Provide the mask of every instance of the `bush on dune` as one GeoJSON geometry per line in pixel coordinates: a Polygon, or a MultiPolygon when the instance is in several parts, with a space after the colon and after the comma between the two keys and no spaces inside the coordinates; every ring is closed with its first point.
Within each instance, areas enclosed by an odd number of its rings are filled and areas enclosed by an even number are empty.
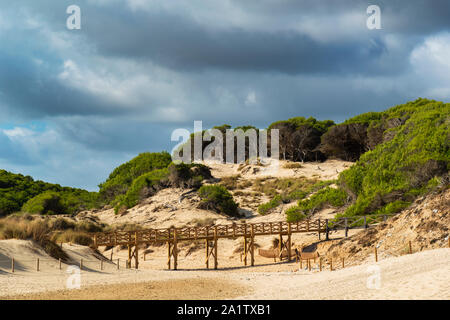
{"type": "Polygon", "coordinates": [[[214,210],[218,212],[224,213],[231,216],[238,216],[238,206],[234,200],[232,194],[224,187],[220,185],[203,185],[198,191],[201,201],[200,208],[210,210],[214,210]]]}
{"type": "Polygon", "coordinates": [[[388,130],[383,134],[389,138],[373,150],[364,153],[356,164],[340,174],[339,183],[353,198],[354,202],[345,212],[345,216],[370,214],[378,212],[391,213],[398,212],[419,195],[424,193],[435,186],[440,177],[448,173],[450,165],[450,104],[420,99],[419,100],[392,108],[383,113],[384,119],[395,118],[404,118],[404,124],[388,130]]]}
{"type": "Polygon", "coordinates": [[[167,167],[171,162],[171,157],[169,153],[165,152],[159,153],[142,153],[128,162],[121,165],[115,169],[113,171],[105,182],[99,185],[99,193],[101,198],[108,202],[112,201],[118,196],[126,193],[133,183],[133,181],[141,176],[157,169],[162,169],[167,167]]]}
{"type": "Polygon", "coordinates": [[[319,210],[323,209],[329,206],[337,208],[341,207],[345,205],[347,200],[347,193],[343,190],[330,187],[325,188],[320,190],[307,199],[299,201],[297,206],[289,208],[286,212],[288,222],[295,222],[300,220],[314,213],[319,210]]]}

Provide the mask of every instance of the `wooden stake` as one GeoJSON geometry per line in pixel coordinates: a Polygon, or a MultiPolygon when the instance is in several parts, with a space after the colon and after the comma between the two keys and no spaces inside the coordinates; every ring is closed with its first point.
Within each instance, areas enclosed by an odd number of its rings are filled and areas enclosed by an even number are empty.
{"type": "Polygon", "coordinates": [[[321,226],[321,221],[322,220],[318,219],[318,237],[320,241],[321,237],[320,228],[321,226]]]}
{"type": "Polygon", "coordinates": [[[302,260],[301,256],[299,260],[300,264],[300,269],[302,269],[302,260]]]}
{"type": "Polygon", "coordinates": [[[247,250],[248,248],[247,231],[247,227],[248,226],[244,225],[245,230],[244,231],[244,265],[247,266],[247,252],[248,254],[247,250]]]}
{"type": "Polygon", "coordinates": [[[255,245],[254,241],[255,237],[254,225],[252,223],[251,228],[251,244],[250,248],[251,252],[251,266],[254,266],[255,258],[254,253],[255,245]]]}
{"type": "Polygon", "coordinates": [[[348,218],[345,218],[345,236],[347,239],[348,235],[348,229],[349,231],[348,224],[348,218]]]}
{"type": "Polygon", "coordinates": [[[409,243],[409,254],[412,254],[412,245],[410,240],[409,243]]]}
{"type": "Polygon", "coordinates": [[[99,261],[101,262],[100,265],[100,270],[103,271],[103,260],[99,261]]]}
{"type": "Polygon", "coordinates": [[[310,259],[307,259],[307,262],[309,271],[311,271],[311,266],[310,259]]]}
{"type": "Polygon", "coordinates": [[[117,270],[121,269],[120,268],[120,260],[118,257],[117,262],[117,270]]]}
{"type": "Polygon", "coordinates": [[[375,257],[375,261],[378,262],[378,260],[377,247],[374,248],[375,257]]]}
{"type": "Polygon", "coordinates": [[[37,258],[36,270],[39,271],[39,258],[37,258]]]}
{"type": "Polygon", "coordinates": [[[171,270],[171,240],[170,242],[171,231],[172,230],[168,229],[168,236],[167,240],[168,250],[168,260],[167,264],[168,266],[168,270],[171,270]]]}
{"type": "Polygon", "coordinates": [[[83,259],[80,259],[80,270],[84,269],[83,268],[83,259]]]}
{"type": "Polygon", "coordinates": [[[344,257],[342,257],[342,268],[346,267],[345,266],[344,257]]]}
{"type": "Polygon", "coordinates": [[[218,238],[217,226],[215,226],[214,231],[214,269],[216,269],[217,271],[218,265],[218,260],[217,253],[218,255],[218,250],[217,246],[218,238]]]}
{"type": "Polygon", "coordinates": [[[291,224],[289,221],[288,226],[288,238],[287,242],[288,241],[287,245],[288,255],[288,261],[291,261],[291,230],[292,232],[291,228],[291,224]]]}
{"type": "Polygon", "coordinates": [[[12,258],[11,265],[11,272],[14,273],[15,269],[15,262],[14,258],[12,258]]]}
{"type": "Polygon", "coordinates": [[[138,236],[138,232],[135,232],[135,268],[138,269],[139,263],[139,250],[138,252],[139,245],[138,236]]]}
{"type": "Polygon", "coordinates": [[[334,271],[333,270],[332,257],[331,259],[330,257],[330,271],[334,271]]]}
{"type": "Polygon", "coordinates": [[[59,259],[59,268],[61,271],[62,268],[61,259],[59,259]]]}
{"type": "Polygon", "coordinates": [[[209,240],[207,239],[205,239],[206,255],[206,268],[209,269],[209,240]]]}
{"type": "Polygon", "coordinates": [[[168,247],[168,263],[167,261],[168,266],[168,270],[171,270],[171,244],[170,239],[167,243],[168,247]]]}
{"type": "Polygon", "coordinates": [[[329,238],[329,232],[328,219],[325,219],[326,227],[325,225],[326,229],[326,239],[328,242],[329,238]]]}
{"type": "Polygon", "coordinates": [[[319,260],[319,268],[321,272],[322,270],[322,257],[320,257],[319,260]]]}

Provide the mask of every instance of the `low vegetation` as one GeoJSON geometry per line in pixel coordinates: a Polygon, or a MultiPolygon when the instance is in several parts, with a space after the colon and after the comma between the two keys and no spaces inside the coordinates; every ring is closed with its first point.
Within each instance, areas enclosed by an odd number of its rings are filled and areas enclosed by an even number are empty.
{"type": "Polygon", "coordinates": [[[103,231],[106,226],[102,224],[98,224],[86,221],[77,222],[61,217],[55,217],[32,215],[24,214],[26,215],[11,215],[5,218],[0,219],[0,240],[12,239],[27,240],[32,240],[42,247],[46,253],[57,259],[67,260],[67,256],[58,244],[62,242],[66,243],[69,242],[87,246],[92,244],[92,232],[98,232],[103,231]]]}
{"type": "Polygon", "coordinates": [[[232,194],[224,187],[220,185],[204,185],[197,191],[201,199],[200,208],[205,209],[212,210],[232,216],[238,216],[238,205],[234,200],[232,194]]]}
{"type": "Polygon", "coordinates": [[[289,203],[296,200],[300,200],[305,198],[309,195],[333,183],[333,181],[324,181],[316,182],[316,180],[308,179],[275,179],[272,181],[266,181],[262,190],[266,190],[267,193],[277,193],[269,202],[262,204],[258,207],[258,213],[262,215],[268,214],[269,212],[283,203],[289,203]]]}
{"type": "Polygon", "coordinates": [[[132,186],[134,180],[145,174],[158,169],[167,168],[171,162],[171,157],[169,153],[165,152],[159,153],[142,153],[128,162],[121,165],[112,171],[107,180],[99,185],[100,190],[99,191],[100,197],[107,202],[111,202],[117,197],[127,193],[128,189],[132,186]]]}
{"type": "Polygon", "coordinates": [[[383,142],[370,151],[364,153],[355,165],[340,174],[339,183],[352,197],[354,202],[345,212],[345,216],[363,215],[377,213],[395,213],[404,208],[418,196],[427,192],[446,180],[450,166],[450,105],[424,99],[398,106],[381,113],[377,116],[373,114],[357,118],[353,121],[369,121],[369,128],[387,127],[389,123],[399,124],[383,131],[383,142]]]}
{"type": "Polygon", "coordinates": [[[288,222],[295,222],[300,220],[313,214],[318,211],[327,207],[333,207],[337,208],[341,207],[345,205],[347,200],[347,195],[344,190],[330,187],[325,188],[320,190],[312,195],[308,199],[300,200],[296,206],[289,208],[286,212],[288,222]]]}

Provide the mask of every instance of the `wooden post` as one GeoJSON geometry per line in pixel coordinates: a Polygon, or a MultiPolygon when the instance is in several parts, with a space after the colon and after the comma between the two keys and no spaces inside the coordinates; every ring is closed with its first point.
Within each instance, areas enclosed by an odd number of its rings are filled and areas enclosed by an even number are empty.
{"type": "Polygon", "coordinates": [[[322,257],[319,257],[319,268],[321,272],[322,270],[322,257]]]}
{"type": "Polygon", "coordinates": [[[130,269],[131,267],[132,251],[132,249],[131,244],[128,244],[128,253],[127,268],[130,269]]]}
{"type": "Polygon", "coordinates": [[[103,271],[103,260],[101,260],[100,266],[100,270],[103,271]]]}
{"type": "Polygon", "coordinates": [[[11,261],[11,272],[14,273],[15,269],[15,263],[14,256],[11,261]]]}
{"type": "Polygon", "coordinates": [[[288,226],[288,243],[287,247],[288,253],[288,261],[291,261],[291,224],[289,221],[288,226]]]}
{"type": "Polygon", "coordinates": [[[206,268],[209,269],[209,242],[208,238],[205,239],[206,255],[206,268]]]}
{"type": "Polygon", "coordinates": [[[410,240],[409,243],[409,254],[412,254],[412,245],[410,240]]]}
{"type": "Polygon", "coordinates": [[[177,254],[178,256],[177,247],[177,229],[174,229],[174,241],[172,250],[172,254],[174,258],[174,270],[177,270],[177,254]]]}
{"type": "Polygon", "coordinates": [[[328,242],[329,238],[329,232],[328,219],[325,219],[326,227],[326,239],[328,242]]]}
{"type": "Polygon", "coordinates": [[[254,266],[254,259],[255,261],[254,252],[254,247],[255,249],[254,243],[255,235],[254,226],[252,223],[251,228],[251,241],[250,245],[251,255],[251,266],[254,266]]]}
{"type": "Polygon", "coordinates": [[[318,235],[319,241],[321,239],[321,235],[320,231],[321,225],[321,220],[319,217],[318,222],[318,235]]]}
{"type": "Polygon", "coordinates": [[[39,269],[39,258],[37,258],[36,270],[39,271],[40,267],[39,269]]]}
{"type": "Polygon", "coordinates": [[[302,258],[300,257],[299,261],[300,265],[300,269],[302,269],[302,258]]]}
{"type": "Polygon", "coordinates": [[[61,258],[59,260],[59,269],[61,270],[62,269],[61,258]]]}
{"type": "Polygon", "coordinates": [[[342,257],[342,268],[346,267],[345,266],[344,257],[342,257]]]}
{"type": "Polygon", "coordinates": [[[120,268],[120,260],[118,257],[117,262],[117,270],[121,269],[120,268]]]}
{"type": "Polygon", "coordinates": [[[247,252],[248,254],[247,250],[248,246],[247,233],[247,227],[248,226],[244,225],[244,255],[244,265],[247,266],[247,252]]]}
{"type": "Polygon", "coordinates": [[[138,236],[138,232],[135,232],[135,268],[138,269],[139,263],[139,250],[138,252],[139,245],[138,236]]]}
{"type": "Polygon", "coordinates": [[[448,236],[448,246],[450,249],[450,236],[448,236]]]}
{"type": "Polygon", "coordinates": [[[375,257],[375,261],[378,262],[378,260],[377,247],[374,248],[375,257]]]}
{"type": "Polygon", "coordinates": [[[114,246],[111,250],[110,261],[113,261],[113,254],[114,246]]]}
{"type": "Polygon", "coordinates": [[[348,219],[347,217],[343,219],[345,219],[345,236],[347,239],[348,235],[348,229],[349,231],[348,224],[348,219]]]}
{"type": "Polygon", "coordinates": [[[168,260],[167,264],[168,266],[168,270],[171,270],[171,240],[170,242],[171,231],[172,230],[168,229],[168,236],[167,240],[168,250],[168,260]]]}
{"type": "Polygon", "coordinates": [[[217,271],[218,265],[218,256],[217,258],[218,250],[217,245],[218,239],[217,226],[215,226],[214,229],[214,269],[216,269],[217,271]]]}
{"type": "Polygon", "coordinates": [[[282,228],[282,222],[280,222],[279,225],[279,258],[281,262],[282,260],[282,253],[283,245],[282,228]]]}
{"type": "Polygon", "coordinates": [[[80,270],[84,269],[83,268],[83,259],[80,259],[80,270]]]}
{"type": "Polygon", "coordinates": [[[311,266],[310,259],[307,259],[308,269],[310,272],[311,270],[311,266]]]}
{"type": "Polygon", "coordinates": [[[364,228],[367,229],[368,227],[367,221],[367,217],[365,215],[364,218],[364,228]]]}
{"type": "Polygon", "coordinates": [[[334,271],[333,270],[332,257],[331,259],[330,257],[330,271],[334,271]]]}

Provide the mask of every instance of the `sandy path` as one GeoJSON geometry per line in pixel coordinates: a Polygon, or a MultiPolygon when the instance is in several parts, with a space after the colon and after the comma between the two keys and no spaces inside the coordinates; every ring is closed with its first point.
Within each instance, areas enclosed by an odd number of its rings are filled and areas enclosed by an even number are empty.
{"type": "MultiPolygon", "coordinates": [[[[223,299],[227,298],[252,299],[450,299],[450,249],[444,248],[383,260],[375,264],[368,264],[351,267],[336,271],[309,272],[305,270],[294,272],[240,272],[240,270],[196,271],[127,270],[106,273],[82,272],[82,289],[34,295],[21,296],[20,298],[33,299],[164,299],[223,299]],[[377,281],[372,282],[375,288],[367,288],[368,278],[377,280],[377,276],[367,268],[379,266],[380,286],[376,288],[377,281]],[[112,286],[104,286],[100,295],[98,288],[93,285],[116,284],[112,286]]],[[[67,275],[62,271],[61,273],[10,275],[0,275],[0,296],[34,293],[64,289],[67,275]]]]}

